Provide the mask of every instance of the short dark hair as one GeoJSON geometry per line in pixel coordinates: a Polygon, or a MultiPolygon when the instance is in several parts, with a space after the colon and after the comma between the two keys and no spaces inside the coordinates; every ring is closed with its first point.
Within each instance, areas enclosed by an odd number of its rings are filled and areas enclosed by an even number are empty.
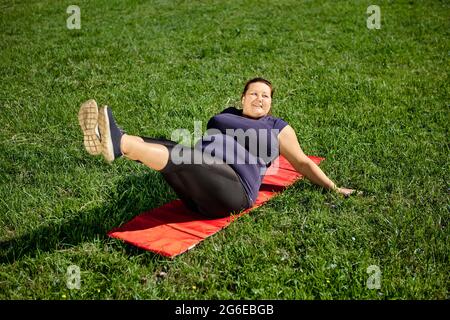
{"type": "Polygon", "coordinates": [[[259,82],[264,83],[270,87],[271,91],[271,98],[273,97],[274,91],[275,91],[271,82],[265,79],[260,77],[257,77],[247,81],[244,87],[244,89],[242,93],[241,98],[244,97],[250,85],[250,84],[259,82]]]}

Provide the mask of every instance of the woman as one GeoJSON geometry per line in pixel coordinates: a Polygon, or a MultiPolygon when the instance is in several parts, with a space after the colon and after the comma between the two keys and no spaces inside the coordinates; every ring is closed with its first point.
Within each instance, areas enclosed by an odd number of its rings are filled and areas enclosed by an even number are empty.
{"type": "Polygon", "coordinates": [[[159,171],[185,204],[191,209],[211,217],[219,217],[251,207],[256,199],[263,175],[274,159],[281,153],[297,171],[316,184],[346,196],[352,194],[355,190],[339,187],[325,175],[321,169],[303,153],[293,128],[282,119],[272,116],[270,112],[274,90],[270,82],[262,78],[253,78],[246,83],[241,98],[242,110],[231,107],[212,117],[207,124],[207,131],[203,138],[192,148],[164,139],[158,139],[128,135],[117,126],[110,108],[105,106],[98,110],[95,100],[89,100],[82,105],[79,112],[79,122],[84,134],[84,145],[89,153],[95,155],[102,154],[107,161],[111,162],[121,156],[140,162],[153,169],[159,171]]]}

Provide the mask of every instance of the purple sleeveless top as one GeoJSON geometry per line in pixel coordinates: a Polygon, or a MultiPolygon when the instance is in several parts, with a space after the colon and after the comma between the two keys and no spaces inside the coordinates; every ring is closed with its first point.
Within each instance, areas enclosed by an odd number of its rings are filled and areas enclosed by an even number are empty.
{"type": "Polygon", "coordinates": [[[229,164],[238,175],[248,196],[250,203],[254,203],[257,197],[263,176],[273,160],[279,155],[278,138],[278,134],[288,123],[280,118],[269,115],[256,119],[250,118],[242,114],[242,110],[239,110],[234,107],[229,107],[220,113],[214,116],[208,121],[206,133],[197,145],[202,151],[222,160],[229,164]]]}

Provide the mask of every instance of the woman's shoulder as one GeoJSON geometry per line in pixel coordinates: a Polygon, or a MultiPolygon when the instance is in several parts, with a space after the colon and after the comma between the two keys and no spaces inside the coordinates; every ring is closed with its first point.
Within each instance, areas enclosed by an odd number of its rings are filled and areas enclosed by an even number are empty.
{"type": "Polygon", "coordinates": [[[289,124],[289,123],[282,118],[275,116],[271,115],[267,115],[266,117],[268,121],[270,121],[272,124],[273,128],[280,130],[280,131],[289,124]]]}

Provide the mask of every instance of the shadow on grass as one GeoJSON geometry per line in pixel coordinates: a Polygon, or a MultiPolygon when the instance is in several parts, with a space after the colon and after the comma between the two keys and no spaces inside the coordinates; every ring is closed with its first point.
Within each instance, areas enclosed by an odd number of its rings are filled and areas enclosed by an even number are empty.
{"type": "MultiPolygon", "coordinates": [[[[0,242],[0,264],[11,264],[25,257],[33,257],[42,252],[49,252],[66,249],[99,238],[103,240],[110,239],[107,232],[131,219],[142,212],[161,205],[166,200],[151,192],[155,187],[154,175],[147,174],[139,176],[131,176],[118,183],[118,188],[109,193],[109,206],[96,208],[91,210],[78,212],[71,219],[64,219],[60,222],[39,227],[31,232],[10,240],[0,242]]],[[[127,245],[125,252],[131,255],[146,253],[146,251],[127,245]]],[[[149,251],[149,259],[167,259],[149,251]]],[[[171,194],[169,185],[163,184],[168,191],[163,194],[171,194]]]]}
{"type": "MultiPolygon", "coordinates": [[[[146,174],[139,176],[131,176],[118,183],[118,188],[110,193],[110,205],[83,212],[77,212],[73,218],[61,222],[39,227],[34,231],[13,239],[0,242],[0,264],[10,264],[25,257],[32,257],[41,252],[50,252],[69,248],[99,238],[104,240],[109,239],[108,232],[133,218],[141,213],[160,206],[171,199],[162,199],[150,191],[155,188],[154,175],[146,174]],[[149,195],[143,202],[142,200],[145,195],[149,195]]],[[[150,260],[166,260],[166,258],[148,251],[129,245],[125,245],[125,253],[131,255],[147,253],[150,260]]],[[[184,217],[181,215],[163,223],[185,222],[205,218],[195,214],[184,217]]],[[[263,184],[259,190],[279,192],[283,191],[285,187],[267,184],[263,184]]],[[[164,182],[165,194],[171,193],[169,186],[164,182]]]]}

